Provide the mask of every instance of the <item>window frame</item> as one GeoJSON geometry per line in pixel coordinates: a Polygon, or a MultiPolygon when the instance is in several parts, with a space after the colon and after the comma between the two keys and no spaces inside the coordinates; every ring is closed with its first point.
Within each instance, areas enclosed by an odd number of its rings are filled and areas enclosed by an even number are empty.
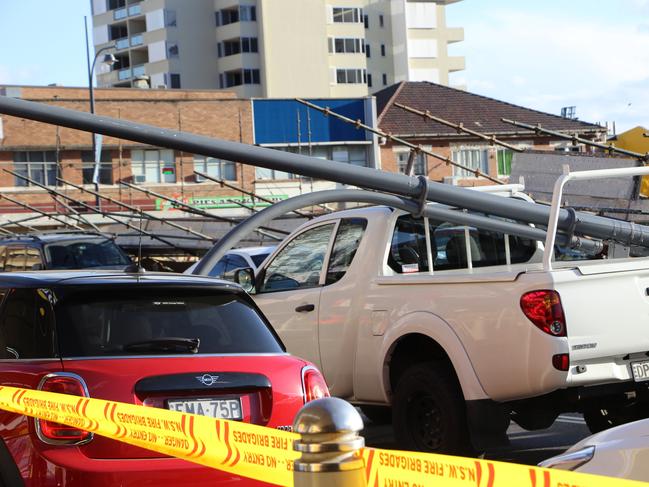
{"type": "Polygon", "coordinates": [[[132,149],[130,158],[131,164],[131,172],[134,184],[177,184],[176,155],[174,149],[132,149]],[[157,165],[158,180],[156,181],[147,180],[147,163],[152,166],[157,165]],[[174,181],[166,181],[165,178],[166,174],[162,171],[168,167],[173,167],[174,175],[174,181]],[[157,152],[158,154],[157,161],[147,161],[146,155],[147,152],[157,152]],[[168,162],[162,159],[162,151],[167,151],[171,153],[172,159],[168,162]],[[135,152],[142,152],[142,161],[134,161],[133,156],[135,152]],[[141,174],[136,174],[135,169],[136,166],[141,166],[142,170],[141,174]],[[144,179],[139,181],[135,178],[141,175],[144,179]]]}
{"type": "MultiPolygon", "coordinates": [[[[33,150],[27,150],[25,151],[15,151],[13,155],[13,168],[15,172],[34,180],[45,186],[50,186],[54,187],[63,185],[56,178],[61,176],[59,161],[55,151],[33,150]],[[42,172],[42,178],[35,177],[38,171],[42,172]],[[50,182],[51,171],[55,172],[53,175],[54,181],[50,182]],[[46,160],[53,155],[53,161],[46,160]],[[16,160],[24,157],[24,160],[16,160]],[[35,158],[39,160],[31,160],[35,158]]],[[[33,183],[14,176],[14,183],[15,187],[36,187],[33,183]]]]}

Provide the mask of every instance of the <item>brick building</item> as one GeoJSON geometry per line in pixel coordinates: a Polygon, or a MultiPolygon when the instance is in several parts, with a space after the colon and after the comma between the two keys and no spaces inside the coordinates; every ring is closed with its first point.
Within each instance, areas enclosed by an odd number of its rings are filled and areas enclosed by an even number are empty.
{"type": "MultiPolygon", "coordinates": [[[[379,128],[383,131],[429,150],[463,165],[506,181],[509,177],[513,151],[489,143],[474,136],[460,133],[456,129],[408,112],[395,104],[401,104],[457,124],[461,123],[469,128],[526,150],[551,150],[590,151],[586,147],[575,145],[559,137],[540,134],[505,123],[502,118],[533,125],[539,125],[545,129],[602,142],[606,140],[606,127],[537,111],[490,98],[428,82],[401,82],[376,93],[379,128]]],[[[490,183],[485,179],[476,179],[472,174],[419,152],[415,166],[415,173],[439,181],[466,186],[490,183]]],[[[404,172],[410,151],[408,147],[386,140],[381,146],[382,169],[391,172],[404,172]]]]}

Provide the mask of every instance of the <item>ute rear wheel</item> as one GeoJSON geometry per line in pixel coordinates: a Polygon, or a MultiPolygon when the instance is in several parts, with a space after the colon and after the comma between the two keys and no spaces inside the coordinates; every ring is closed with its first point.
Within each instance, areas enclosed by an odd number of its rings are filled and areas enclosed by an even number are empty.
{"type": "Polygon", "coordinates": [[[460,454],[470,452],[470,446],[466,415],[466,408],[459,386],[451,373],[441,364],[433,362],[412,366],[401,375],[396,386],[393,403],[393,424],[395,437],[400,448],[427,452],[460,454]]]}

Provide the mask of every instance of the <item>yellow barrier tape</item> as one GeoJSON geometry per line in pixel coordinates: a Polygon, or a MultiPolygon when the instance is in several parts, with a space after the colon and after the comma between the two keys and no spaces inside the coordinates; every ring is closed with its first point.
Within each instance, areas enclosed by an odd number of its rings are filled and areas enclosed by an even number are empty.
{"type": "Polygon", "coordinates": [[[300,436],[292,433],[239,422],[223,420],[173,411],[97,399],[92,399],[55,393],[9,387],[0,387],[0,409],[61,423],[134,445],[238,475],[286,487],[293,486],[292,462],[300,455],[293,451],[293,441],[300,436]]]}
{"type": "Polygon", "coordinates": [[[497,487],[501,486],[516,487],[619,487],[646,486],[646,483],[602,476],[502,462],[433,454],[365,448],[362,453],[365,462],[367,486],[372,487],[418,487],[423,486],[446,487],[497,487]]]}
{"type": "MultiPolygon", "coordinates": [[[[0,386],[0,409],[68,425],[137,446],[245,477],[287,487],[293,487],[293,462],[301,455],[293,450],[293,441],[300,438],[297,434],[250,424],[136,405],[48,392],[0,386]]],[[[648,484],[628,480],[493,461],[434,454],[364,448],[361,453],[365,463],[366,482],[368,487],[416,487],[423,486],[446,487],[631,487],[648,484]]]]}

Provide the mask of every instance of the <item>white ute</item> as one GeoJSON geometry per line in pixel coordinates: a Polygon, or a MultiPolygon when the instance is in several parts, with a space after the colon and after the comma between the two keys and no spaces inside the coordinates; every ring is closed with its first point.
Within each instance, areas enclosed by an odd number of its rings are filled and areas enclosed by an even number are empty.
{"type": "MultiPolygon", "coordinates": [[[[647,400],[649,369],[649,258],[600,260],[556,261],[544,263],[544,246],[536,241],[447,222],[424,219],[386,207],[370,207],[334,213],[311,220],[292,233],[258,269],[253,282],[252,296],[276,329],[290,352],[313,362],[323,371],[332,394],[358,404],[371,419],[391,415],[396,438],[401,447],[426,451],[457,453],[484,447],[496,440],[503,440],[511,418],[526,429],[548,428],[561,412],[582,411],[592,431],[642,416],[640,400],[647,400]]],[[[515,185],[488,190],[506,197],[526,198],[515,185]]],[[[251,279],[251,270],[238,271],[240,282],[251,279]]]]}

